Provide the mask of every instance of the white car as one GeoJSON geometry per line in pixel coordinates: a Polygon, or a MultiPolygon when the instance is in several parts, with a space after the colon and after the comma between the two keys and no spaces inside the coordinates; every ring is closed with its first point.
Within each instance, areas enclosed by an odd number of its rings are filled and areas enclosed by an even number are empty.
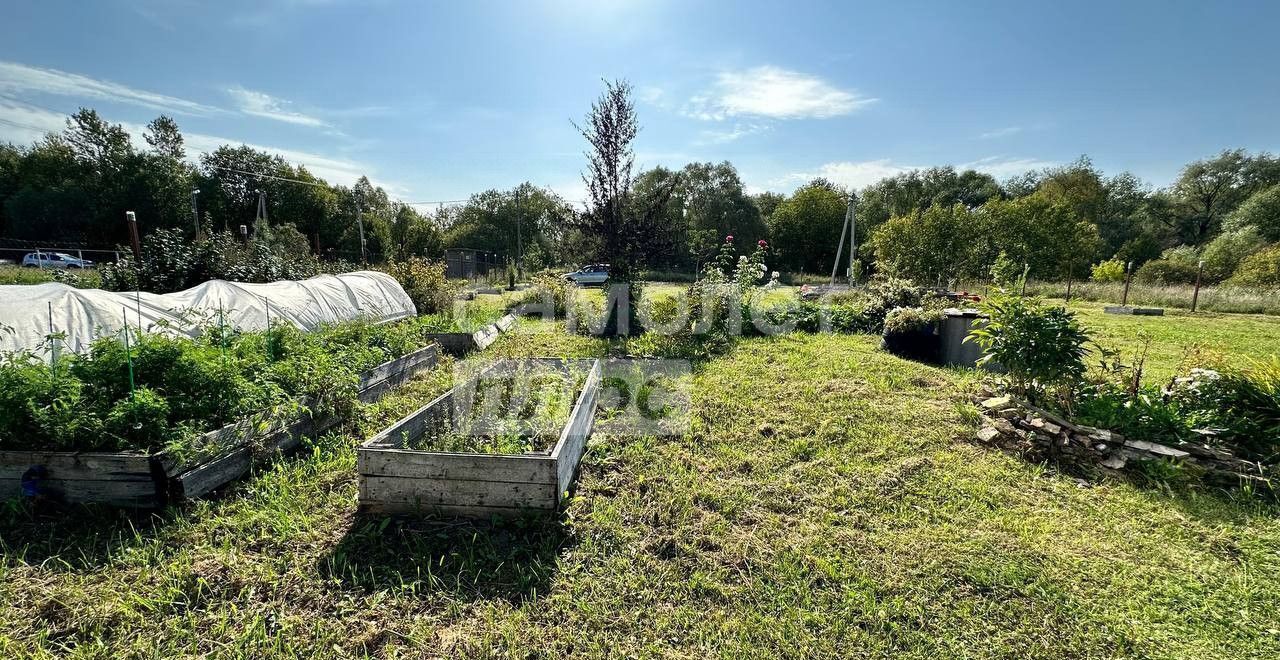
{"type": "Polygon", "coordinates": [[[576,271],[564,275],[565,279],[582,286],[599,285],[605,284],[609,276],[609,266],[606,264],[591,264],[583,267],[576,271]]]}
{"type": "Polygon", "coordinates": [[[23,258],[22,265],[26,267],[54,268],[59,269],[92,267],[94,262],[86,259],[81,259],[67,253],[45,252],[29,253],[23,258]]]}

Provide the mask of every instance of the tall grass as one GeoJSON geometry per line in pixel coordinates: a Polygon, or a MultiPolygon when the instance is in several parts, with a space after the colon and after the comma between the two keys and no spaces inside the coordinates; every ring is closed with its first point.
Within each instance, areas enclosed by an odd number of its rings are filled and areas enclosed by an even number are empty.
{"type": "MultiPolygon", "coordinates": [[[[1243,313],[1280,315],[1280,289],[1248,288],[1220,286],[1205,286],[1200,289],[1197,310],[1227,313],[1243,313]]],[[[1190,285],[1154,285],[1134,283],[1130,286],[1128,301],[1129,305],[1190,309],[1195,288],[1190,285]]],[[[1075,282],[1071,287],[1071,298],[1089,301],[1120,304],[1124,297],[1124,283],[1075,282]]],[[[1067,282],[1028,282],[1027,293],[1055,298],[1066,298],[1067,282]]]]}

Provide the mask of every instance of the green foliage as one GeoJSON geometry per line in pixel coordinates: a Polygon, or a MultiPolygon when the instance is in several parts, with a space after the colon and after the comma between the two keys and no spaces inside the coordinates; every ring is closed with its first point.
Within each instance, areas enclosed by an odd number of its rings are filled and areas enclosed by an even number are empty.
{"type": "Polygon", "coordinates": [[[1015,285],[1024,273],[1023,265],[1015,263],[1003,249],[992,264],[989,271],[993,283],[1002,288],[1009,288],[1015,285]]]}
{"type": "Polygon", "coordinates": [[[461,287],[458,283],[449,281],[446,277],[446,265],[442,262],[434,262],[424,258],[415,256],[390,264],[386,271],[399,282],[414,303],[419,314],[434,314],[449,311],[461,287]]]}
{"type": "MultiPolygon", "coordinates": [[[[834,261],[847,209],[847,193],[828,181],[816,180],[798,189],[775,208],[768,218],[769,237],[776,249],[775,261],[778,269],[791,271],[828,272],[834,261]]],[[[865,228],[859,227],[859,242],[865,239],[865,228]]]]}
{"type": "Polygon", "coordinates": [[[1194,283],[1198,269],[1198,252],[1193,248],[1186,246],[1179,246],[1165,251],[1159,259],[1149,261],[1136,271],[1134,275],[1134,281],[1146,284],[1156,284],[1160,285],[1175,284],[1187,284],[1194,283]]]}
{"type": "Polygon", "coordinates": [[[943,316],[940,310],[934,309],[927,309],[920,307],[898,307],[893,309],[886,315],[884,323],[884,334],[904,334],[922,331],[931,328],[942,320],[943,316]]]}
{"type": "Polygon", "coordinates": [[[103,288],[116,291],[139,289],[156,293],[179,291],[213,279],[241,282],[266,282],[303,279],[319,274],[319,263],[307,251],[306,242],[294,228],[286,226],[272,229],[262,227],[257,235],[244,244],[230,233],[215,233],[209,240],[192,242],[180,229],[162,229],[151,233],[142,243],[141,260],[136,260],[130,255],[122,253],[121,261],[100,268],[103,288]]]}
{"type": "Polygon", "coordinates": [[[1243,259],[1232,276],[1225,283],[1230,286],[1249,287],[1273,287],[1280,286],[1280,244],[1276,244],[1260,250],[1243,259]]]}
{"type": "Polygon", "coordinates": [[[1252,228],[1267,242],[1280,242],[1280,185],[1274,185],[1257,192],[1250,197],[1228,216],[1224,226],[1227,231],[1236,231],[1252,228]]]}
{"type": "Polygon", "coordinates": [[[1033,398],[1051,389],[1068,388],[1080,379],[1085,371],[1085,358],[1090,337],[1071,312],[1064,307],[1046,305],[1035,299],[1016,296],[994,295],[984,303],[983,309],[989,316],[989,321],[971,332],[970,339],[982,346],[984,353],[979,363],[996,363],[1007,371],[1016,390],[1033,398]]]}
{"type": "Polygon", "coordinates": [[[1229,230],[1219,235],[1205,246],[1202,255],[1204,263],[1203,281],[1207,283],[1217,283],[1225,280],[1233,274],[1244,259],[1265,247],[1266,243],[1253,226],[1246,226],[1245,228],[1229,230]]]}
{"type": "Polygon", "coordinates": [[[128,349],[120,336],[98,338],[85,355],[65,355],[52,365],[34,353],[7,353],[0,362],[0,448],[71,450],[156,450],[167,448],[180,454],[191,449],[200,434],[245,417],[269,418],[296,413],[299,401],[308,400],[314,412],[341,413],[355,403],[357,373],[423,346],[429,323],[415,319],[395,324],[343,323],[306,333],[281,322],[262,332],[226,332],[211,326],[196,339],[160,334],[131,335],[128,349]]]}
{"type": "Polygon", "coordinates": [[[1091,270],[1091,280],[1095,282],[1120,282],[1124,281],[1126,273],[1125,271],[1126,267],[1125,262],[1118,259],[1112,259],[1095,264],[1091,270]]]}
{"type": "Polygon", "coordinates": [[[878,228],[872,238],[879,270],[884,273],[931,283],[945,283],[964,277],[977,275],[983,266],[989,262],[977,253],[980,228],[977,215],[965,206],[956,204],[951,206],[933,205],[926,209],[914,211],[907,215],[894,217],[878,228]]]}
{"type": "Polygon", "coordinates": [[[546,273],[540,273],[531,277],[531,286],[513,303],[512,308],[517,309],[526,314],[548,314],[555,318],[562,318],[568,313],[575,296],[576,286],[559,276],[546,273]]]}

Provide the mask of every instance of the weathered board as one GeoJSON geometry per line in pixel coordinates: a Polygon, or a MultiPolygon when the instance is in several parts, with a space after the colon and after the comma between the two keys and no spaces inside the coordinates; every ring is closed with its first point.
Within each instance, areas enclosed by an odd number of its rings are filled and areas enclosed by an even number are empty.
{"type": "Polygon", "coordinates": [[[442,333],[434,333],[427,335],[431,340],[439,344],[444,351],[452,355],[459,356],[478,350],[484,350],[496,340],[500,333],[509,331],[514,324],[516,319],[513,314],[508,313],[497,321],[471,333],[462,332],[442,333]]]}
{"type": "MultiPolygon", "coordinates": [[[[335,417],[315,418],[305,413],[297,419],[260,428],[253,420],[241,420],[208,433],[199,445],[218,448],[179,462],[167,454],[88,452],[0,451],[0,501],[22,495],[43,497],[71,503],[101,503],[124,507],[145,508],[160,507],[172,502],[204,495],[248,473],[256,459],[296,449],[304,437],[314,437],[341,421],[335,417]]],[[[430,345],[413,353],[387,362],[361,374],[359,398],[363,401],[373,401],[391,388],[438,364],[438,347],[430,345]]]]}
{"type": "MultiPolygon", "coordinates": [[[[565,426],[551,452],[514,455],[420,451],[403,448],[407,441],[438,431],[449,423],[459,391],[468,384],[460,384],[366,441],[357,450],[360,509],[369,514],[431,513],[436,515],[483,518],[555,511],[570,489],[593,426],[602,372],[601,362],[594,359],[565,426]]],[[[551,359],[546,361],[565,365],[568,361],[551,359]]],[[[482,378],[488,370],[474,377],[482,378]]]]}

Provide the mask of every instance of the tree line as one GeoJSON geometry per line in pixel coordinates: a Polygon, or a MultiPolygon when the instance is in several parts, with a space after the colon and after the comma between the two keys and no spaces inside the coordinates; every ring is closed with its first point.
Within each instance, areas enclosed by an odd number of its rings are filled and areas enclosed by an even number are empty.
{"type": "MultiPolygon", "coordinates": [[[[1185,280],[1188,260],[1212,260],[1211,277],[1225,280],[1241,259],[1280,241],[1280,157],[1234,150],[1186,165],[1173,185],[1156,189],[1128,172],[1107,177],[1084,156],[1072,163],[999,181],[985,172],[938,167],[901,173],[855,191],[819,178],[787,194],[750,194],[732,163],[691,163],[680,169],[657,167],[629,176],[617,210],[608,210],[611,190],[593,191],[592,215],[606,220],[615,213],[645,231],[635,238],[637,267],[695,272],[712,259],[728,234],[746,245],[769,241],[771,269],[787,272],[830,272],[851,194],[856,194],[858,259],[861,273],[884,272],[932,283],[984,276],[998,257],[1026,265],[1037,278],[1086,277],[1091,265],[1114,258],[1136,266],[1156,261],[1165,277],[1185,280]]],[[[411,256],[438,257],[446,247],[467,247],[513,257],[520,252],[526,270],[578,263],[597,252],[601,228],[582,223],[584,213],[551,190],[528,183],[473,194],[465,204],[422,210],[397,201],[363,176],[351,186],[333,185],[277,155],[242,145],[224,145],[190,162],[178,124],[164,115],[147,124],[141,143],[88,108],[69,116],[66,129],[28,145],[0,144],[0,238],[103,246],[128,243],[124,212],[135,210],[145,233],[160,228],[237,234],[242,224],[252,233],[260,195],[266,195],[269,226],[323,259],[359,259],[361,222],[368,256],[389,262],[411,256]]]]}

